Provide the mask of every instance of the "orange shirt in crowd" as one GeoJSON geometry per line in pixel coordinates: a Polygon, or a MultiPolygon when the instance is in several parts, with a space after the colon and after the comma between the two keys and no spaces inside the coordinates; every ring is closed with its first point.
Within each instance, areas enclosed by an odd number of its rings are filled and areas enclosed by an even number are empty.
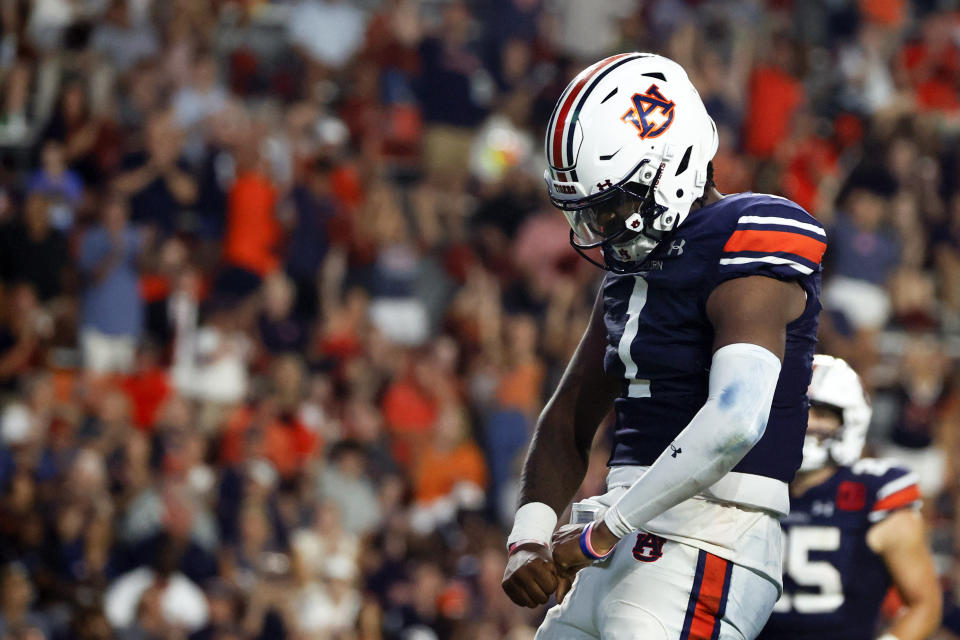
{"type": "Polygon", "coordinates": [[[531,361],[516,366],[501,377],[497,391],[497,400],[501,408],[515,409],[532,414],[537,411],[540,401],[540,396],[544,375],[543,367],[539,362],[531,361]]]}
{"type": "Polygon", "coordinates": [[[296,473],[312,453],[318,449],[318,437],[298,421],[294,420],[290,423],[276,421],[267,428],[266,435],[266,456],[275,466],[279,474],[284,477],[289,477],[296,473]]]}
{"type": "Polygon", "coordinates": [[[777,147],[789,134],[789,129],[795,110],[803,103],[804,91],[800,82],[782,70],[774,67],[759,66],[752,72],[749,83],[747,112],[742,126],[745,150],[755,157],[768,158],[773,154],[777,147]]]}
{"type": "Polygon", "coordinates": [[[228,417],[221,446],[221,456],[224,462],[237,465],[249,456],[262,455],[272,463],[281,476],[288,477],[296,472],[322,445],[318,435],[296,420],[286,423],[276,419],[269,422],[264,428],[261,440],[251,446],[245,441],[247,432],[253,425],[256,412],[248,406],[235,411],[228,417]]]}
{"type": "Polygon", "coordinates": [[[836,174],[837,155],[832,146],[828,141],[815,137],[811,137],[798,143],[787,160],[781,187],[782,193],[810,212],[816,212],[821,182],[825,176],[836,174]]]}
{"type": "Polygon", "coordinates": [[[901,28],[907,15],[906,6],[905,0],[858,0],[858,7],[860,14],[867,20],[873,23],[887,27],[901,28]]]}
{"type": "Polygon", "coordinates": [[[159,367],[126,376],[120,381],[120,387],[130,400],[133,422],[140,429],[144,431],[152,431],[160,408],[169,396],[171,389],[169,377],[166,371],[159,367]]]}
{"type": "Polygon", "coordinates": [[[448,495],[459,482],[470,482],[481,488],[486,486],[488,477],[483,455],[477,445],[470,440],[466,440],[453,450],[443,451],[438,450],[431,445],[425,449],[417,467],[415,490],[415,499],[420,502],[429,502],[448,495]]]}
{"type": "Polygon", "coordinates": [[[931,110],[954,111],[960,108],[960,98],[958,92],[960,73],[960,49],[950,44],[937,48],[930,47],[926,43],[920,42],[906,47],[902,54],[903,64],[909,72],[909,77],[914,86],[918,106],[923,110],[931,110]]]}
{"type": "Polygon", "coordinates": [[[228,199],[227,227],[224,245],[224,256],[230,264],[243,267],[264,277],[278,267],[277,250],[282,232],[274,214],[278,198],[275,188],[266,176],[251,170],[239,175],[230,191],[228,199]]]}
{"type": "Polygon", "coordinates": [[[421,434],[431,430],[436,419],[437,411],[434,400],[425,393],[412,382],[404,380],[399,380],[390,385],[384,397],[382,408],[388,430],[395,434],[421,434]]]}
{"type": "Polygon", "coordinates": [[[392,437],[391,452],[397,462],[405,468],[410,469],[420,457],[433,429],[437,415],[437,409],[435,401],[415,384],[408,380],[400,379],[389,386],[382,403],[382,411],[387,429],[392,437]]]}

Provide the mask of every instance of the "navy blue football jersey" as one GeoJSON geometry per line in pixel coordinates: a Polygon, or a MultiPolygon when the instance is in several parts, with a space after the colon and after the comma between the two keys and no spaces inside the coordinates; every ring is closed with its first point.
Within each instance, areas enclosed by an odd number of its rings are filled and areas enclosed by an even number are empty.
{"type": "Polygon", "coordinates": [[[866,537],[870,527],[895,511],[919,506],[920,496],[916,474],[887,460],[863,459],[849,467],[841,467],[831,478],[791,500],[791,514],[782,523],[784,538],[784,591],[758,640],[870,640],[875,637],[880,607],[891,582],[883,560],[868,547],[866,537]]]}
{"type": "Polygon", "coordinates": [[[827,245],[823,227],[796,203],[774,196],[742,192],[691,212],[672,238],[658,245],[639,274],[608,274],[603,285],[605,322],[608,341],[605,357],[605,371],[623,379],[623,391],[615,403],[614,443],[610,465],[650,465],[663,452],[706,402],[715,333],[705,311],[708,296],[721,283],[735,278],[759,275],[798,283],[806,293],[807,305],[801,316],[787,326],[785,355],[764,437],[733,470],[790,482],[799,466],[809,404],[806,394],[811,375],[820,306],[821,259],[827,245]]]}

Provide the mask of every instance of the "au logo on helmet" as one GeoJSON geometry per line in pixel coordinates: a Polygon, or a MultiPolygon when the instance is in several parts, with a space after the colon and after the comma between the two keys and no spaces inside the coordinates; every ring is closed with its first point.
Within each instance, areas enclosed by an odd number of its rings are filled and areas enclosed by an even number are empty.
{"type": "Polygon", "coordinates": [[[621,120],[626,123],[632,124],[638,129],[638,135],[641,139],[654,138],[664,133],[672,124],[675,113],[675,103],[662,95],[656,84],[652,84],[644,93],[633,94],[633,107],[622,116],[621,120]],[[655,115],[659,110],[659,116],[655,115]]]}

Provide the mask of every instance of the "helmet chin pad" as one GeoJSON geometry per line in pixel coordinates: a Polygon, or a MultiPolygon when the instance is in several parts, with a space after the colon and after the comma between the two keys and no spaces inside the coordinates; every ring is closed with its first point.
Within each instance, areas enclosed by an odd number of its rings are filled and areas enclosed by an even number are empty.
{"type": "MultiPolygon", "coordinates": [[[[672,236],[682,217],[656,201],[657,187],[666,165],[661,161],[656,171],[652,171],[648,163],[644,161],[638,165],[638,171],[645,167],[653,175],[648,178],[644,177],[642,182],[626,181],[622,184],[614,185],[608,191],[612,189],[620,192],[635,203],[630,214],[621,216],[622,223],[618,224],[616,232],[604,237],[593,234],[594,242],[584,243],[584,237],[590,232],[571,232],[570,238],[571,244],[582,256],[592,263],[606,270],[618,273],[635,273],[641,271],[647,259],[660,243],[672,236]],[[587,255],[584,250],[599,248],[603,250],[605,264],[601,264],[587,255]]],[[[579,229],[586,225],[581,224],[579,213],[585,212],[596,217],[595,210],[587,200],[575,210],[563,210],[573,229],[579,229]]],[[[610,196],[605,196],[604,201],[609,201],[610,196]]]]}
{"type": "Polygon", "coordinates": [[[806,472],[818,470],[828,465],[831,461],[829,451],[831,440],[827,439],[822,441],[815,436],[810,435],[806,435],[804,441],[802,462],[799,471],[806,472]]]}

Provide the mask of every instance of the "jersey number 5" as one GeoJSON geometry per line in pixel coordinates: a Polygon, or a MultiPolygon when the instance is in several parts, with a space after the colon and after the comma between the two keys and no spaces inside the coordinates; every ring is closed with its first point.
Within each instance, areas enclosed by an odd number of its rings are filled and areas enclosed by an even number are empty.
{"type": "Polygon", "coordinates": [[[844,598],[841,574],[831,563],[823,560],[810,560],[810,553],[814,551],[821,552],[835,551],[840,548],[841,534],[837,527],[821,526],[808,526],[806,527],[795,527],[783,532],[785,557],[784,572],[800,587],[817,589],[817,593],[790,593],[784,592],[774,608],[775,612],[784,613],[792,610],[801,614],[820,614],[835,611],[843,604],[844,598]]]}

